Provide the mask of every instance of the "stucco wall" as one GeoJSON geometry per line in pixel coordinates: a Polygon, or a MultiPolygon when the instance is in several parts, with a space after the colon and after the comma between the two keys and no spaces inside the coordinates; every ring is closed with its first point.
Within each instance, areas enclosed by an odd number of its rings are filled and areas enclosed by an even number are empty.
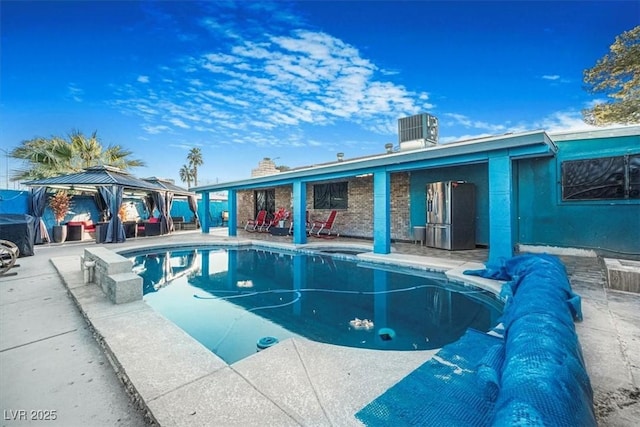
{"type": "Polygon", "coordinates": [[[559,149],[556,157],[552,158],[521,160],[518,166],[518,181],[516,190],[519,195],[517,203],[518,225],[518,242],[523,244],[582,248],[603,251],[619,252],[625,254],[640,254],[640,199],[588,201],[561,201],[561,163],[566,160],[572,160],[615,156],[640,152],[640,137],[635,136],[612,138],[602,138],[568,141],[556,141],[559,149]]]}

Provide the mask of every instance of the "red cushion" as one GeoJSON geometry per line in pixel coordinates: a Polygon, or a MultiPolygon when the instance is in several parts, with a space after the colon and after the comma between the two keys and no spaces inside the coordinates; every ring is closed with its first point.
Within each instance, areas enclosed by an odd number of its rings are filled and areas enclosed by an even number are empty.
{"type": "Polygon", "coordinates": [[[84,225],[84,230],[87,231],[95,231],[95,225],[92,220],[88,220],[86,221],[71,221],[67,222],[67,225],[73,226],[84,225]]]}

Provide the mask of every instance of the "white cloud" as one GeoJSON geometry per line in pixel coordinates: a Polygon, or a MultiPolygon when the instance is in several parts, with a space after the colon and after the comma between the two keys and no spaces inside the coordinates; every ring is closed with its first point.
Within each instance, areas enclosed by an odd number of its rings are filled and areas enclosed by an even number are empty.
{"type": "Polygon", "coordinates": [[[540,78],[547,80],[555,81],[560,79],[560,76],[558,75],[544,75],[540,78]]]}
{"type": "Polygon", "coordinates": [[[571,131],[575,131],[597,129],[597,127],[588,124],[583,121],[581,112],[577,111],[558,111],[547,116],[534,124],[536,129],[542,129],[548,132],[571,131]]]}
{"type": "Polygon", "coordinates": [[[175,126],[185,129],[189,129],[191,127],[188,125],[183,121],[177,118],[172,118],[168,120],[168,121],[175,126]]]}
{"type": "Polygon", "coordinates": [[[493,136],[508,133],[517,133],[535,130],[543,130],[549,133],[558,132],[567,132],[597,129],[599,128],[588,124],[583,121],[581,112],[573,110],[567,110],[554,112],[540,119],[529,122],[520,122],[515,124],[508,122],[500,124],[493,124],[482,121],[473,120],[464,115],[455,113],[447,113],[443,116],[450,118],[449,122],[441,120],[441,125],[448,127],[454,127],[461,124],[464,128],[478,129],[478,133],[462,133],[439,138],[440,142],[444,143],[493,136]]]}
{"type": "MultiPolygon", "coordinates": [[[[224,14],[201,18],[199,22],[211,38],[211,50],[194,54],[156,67],[157,74],[137,77],[138,83],[150,83],[144,87],[128,85],[119,90],[120,99],[113,104],[144,119],[147,132],[169,131],[177,132],[181,129],[190,129],[217,135],[226,140],[241,141],[244,133],[253,130],[263,133],[281,129],[289,134],[301,126],[322,126],[345,122],[378,134],[393,135],[397,134],[397,118],[434,108],[427,92],[414,92],[392,81],[395,73],[380,69],[353,46],[327,33],[301,28],[287,30],[296,19],[285,11],[277,17],[278,25],[248,16],[255,25],[234,26],[233,21],[226,21],[224,13],[248,13],[260,9],[259,18],[269,10],[251,3],[219,5],[214,6],[223,8],[224,14]]],[[[289,136],[277,139],[279,144],[284,140],[291,144],[308,143],[309,138],[301,137],[295,140],[289,136]]]]}
{"type": "Polygon", "coordinates": [[[153,126],[147,125],[142,126],[142,127],[148,134],[157,134],[165,132],[170,130],[171,129],[167,126],[161,125],[153,126]]]}
{"type": "Polygon", "coordinates": [[[604,104],[608,101],[605,99],[601,98],[597,98],[585,103],[585,108],[591,109],[598,105],[603,104],[604,104]]]}
{"type": "Polygon", "coordinates": [[[84,90],[80,88],[74,83],[69,83],[68,87],[67,88],[67,96],[71,99],[77,102],[82,102],[83,100],[84,90]]]}
{"type": "Polygon", "coordinates": [[[484,130],[491,132],[493,134],[506,132],[508,128],[503,124],[494,124],[488,123],[484,121],[473,120],[465,115],[457,113],[446,113],[442,116],[453,120],[449,122],[449,125],[461,125],[466,128],[470,128],[484,130]]]}

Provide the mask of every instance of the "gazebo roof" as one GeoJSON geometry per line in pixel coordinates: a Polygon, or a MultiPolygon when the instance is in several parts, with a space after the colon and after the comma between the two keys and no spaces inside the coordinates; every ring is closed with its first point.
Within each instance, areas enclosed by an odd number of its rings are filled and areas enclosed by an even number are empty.
{"type": "Polygon", "coordinates": [[[187,195],[193,194],[182,188],[174,185],[170,189],[166,184],[162,184],[158,181],[144,180],[136,177],[125,171],[115,167],[102,165],[90,167],[81,172],[64,175],[25,182],[24,184],[31,187],[43,186],[87,190],[87,187],[94,187],[118,185],[123,187],[128,190],[133,190],[150,192],[155,191],[171,191],[178,194],[187,195]]]}
{"type": "Polygon", "coordinates": [[[181,187],[177,185],[171,180],[162,178],[154,177],[147,178],[143,178],[143,180],[152,183],[161,187],[167,191],[171,191],[176,195],[181,195],[186,196],[191,195],[195,195],[195,193],[181,187]]]}

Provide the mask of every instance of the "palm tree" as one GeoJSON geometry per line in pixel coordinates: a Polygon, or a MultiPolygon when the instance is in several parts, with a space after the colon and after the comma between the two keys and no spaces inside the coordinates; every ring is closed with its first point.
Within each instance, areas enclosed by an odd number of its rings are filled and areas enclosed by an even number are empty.
{"type": "Polygon", "coordinates": [[[189,167],[188,165],[183,165],[180,170],[179,172],[180,178],[182,181],[187,183],[187,188],[190,188],[190,184],[193,178],[193,172],[189,167]]]}
{"type": "Polygon", "coordinates": [[[71,148],[76,154],[77,159],[80,163],[79,167],[86,168],[95,164],[95,162],[100,160],[102,153],[102,148],[97,137],[97,131],[94,131],[90,138],[85,137],[80,131],[71,131],[73,132],[69,135],[71,148]]]}
{"type": "Polygon", "coordinates": [[[191,169],[193,181],[195,186],[199,185],[198,184],[198,167],[204,164],[203,162],[201,150],[198,148],[192,148],[189,152],[187,159],[189,161],[189,165],[191,169]]]}
{"type": "Polygon", "coordinates": [[[95,132],[88,138],[79,131],[72,131],[67,139],[55,136],[48,139],[39,137],[29,140],[22,141],[21,145],[11,151],[9,155],[14,158],[23,160],[26,165],[23,169],[17,170],[10,180],[17,181],[39,179],[71,173],[78,172],[90,166],[109,165],[125,170],[135,167],[144,166],[144,162],[138,159],[131,159],[132,152],[124,149],[117,145],[109,146],[105,150],[95,132]]]}

